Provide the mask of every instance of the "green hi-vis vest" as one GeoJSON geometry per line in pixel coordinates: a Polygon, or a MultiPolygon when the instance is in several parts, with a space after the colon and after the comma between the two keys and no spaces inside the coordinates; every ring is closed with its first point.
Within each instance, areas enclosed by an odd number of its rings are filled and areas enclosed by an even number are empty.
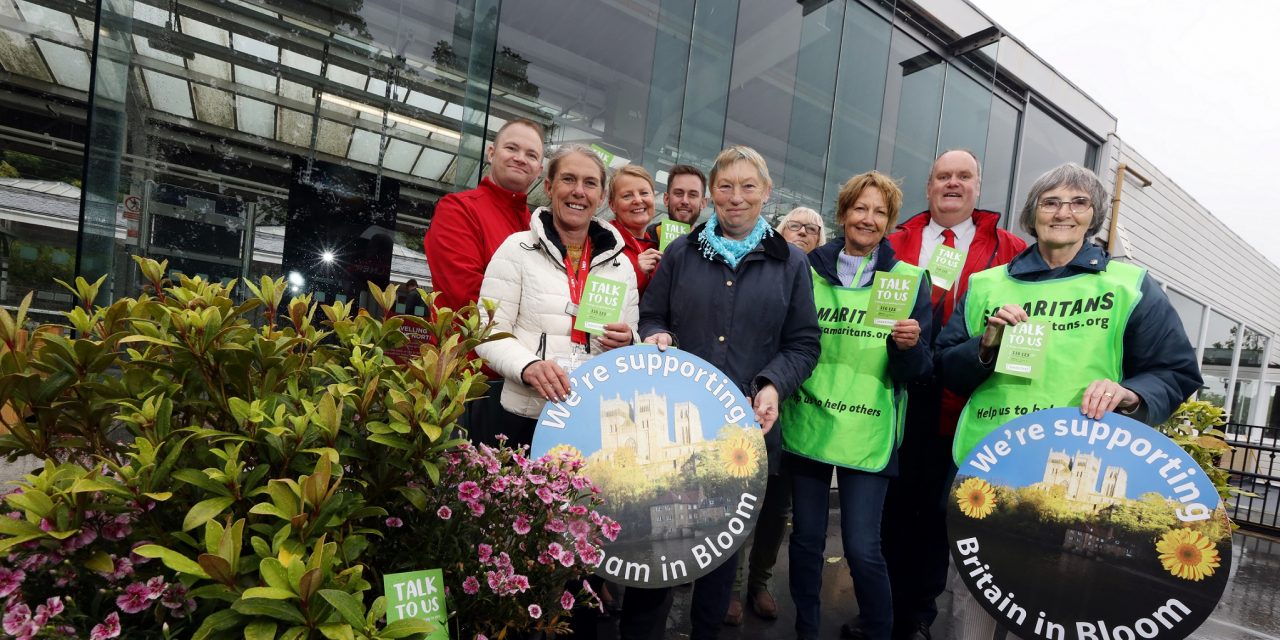
{"type": "Polygon", "coordinates": [[[1020,281],[1009,276],[1004,265],[971,276],[964,317],[970,336],[979,336],[985,331],[987,318],[1004,304],[1022,305],[1030,317],[1051,322],[1043,372],[1033,380],[995,372],[976,389],[960,414],[953,446],[953,456],[958,466],[984,437],[1014,417],[1046,408],[1080,406],[1085,388],[1093,381],[1104,378],[1119,381],[1122,377],[1123,337],[1130,314],[1141,298],[1141,284],[1146,270],[1130,264],[1110,261],[1105,271],[1036,282],[1020,281]]]}
{"type": "MultiPolygon", "coordinates": [[[[870,300],[871,286],[852,288],[831,285],[815,272],[812,276],[821,335],[821,354],[812,374],[784,404],[785,425],[781,432],[784,450],[815,460],[869,472],[883,470],[901,440],[906,391],[896,392],[888,371],[888,328],[874,328],[861,324],[870,300]]],[[[924,270],[899,260],[891,272],[921,275],[924,270]]]]}

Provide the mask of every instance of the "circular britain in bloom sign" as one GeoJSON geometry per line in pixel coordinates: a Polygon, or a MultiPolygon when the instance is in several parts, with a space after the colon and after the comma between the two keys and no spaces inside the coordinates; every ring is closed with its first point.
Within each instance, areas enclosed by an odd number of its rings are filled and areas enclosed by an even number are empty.
{"type": "Polygon", "coordinates": [[[980,442],[963,460],[949,498],[948,533],[953,558],[962,579],[979,603],[1002,625],[1020,637],[1059,640],[1093,640],[1180,639],[1189,636],[1213,611],[1227,583],[1231,554],[1231,529],[1224,507],[1209,477],[1176,443],[1145,424],[1111,412],[1098,422],[1083,416],[1077,407],[1042,410],[1010,421],[980,442]]]}
{"type": "Polygon", "coordinates": [[[656,587],[687,583],[715,569],[739,548],[754,527],[763,497],[768,473],[764,442],[749,401],[731,380],[708,362],[682,351],[642,345],[613,350],[589,360],[570,373],[572,393],[566,401],[547,404],[538,421],[531,450],[534,457],[568,450],[583,458],[586,474],[601,491],[606,501],[599,510],[622,525],[617,539],[604,545],[604,559],[595,569],[600,576],[629,586],[656,587]]]}

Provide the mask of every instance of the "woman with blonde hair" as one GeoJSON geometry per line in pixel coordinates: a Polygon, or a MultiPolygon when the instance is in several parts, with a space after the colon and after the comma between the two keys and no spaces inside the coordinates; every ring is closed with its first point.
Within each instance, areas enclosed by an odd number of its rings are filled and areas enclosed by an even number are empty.
{"type": "Polygon", "coordinates": [[[784,464],[792,480],[793,524],[789,553],[791,594],[796,607],[796,629],[798,638],[818,638],[823,560],[829,510],[829,490],[834,471],[839,495],[842,539],[860,615],[851,628],[852,637],[873,640],[889,640],[892,630],[892,595],[880,537],[881,515],[890,477],[897,473],[897,449],[901,442],[907,384],[931,375],[930,325],[932,317],[929,280],[923,269],[897,259],[885,235],[894,226],[903,197],[895,180],[875,171],[851,177],[839,191],[836,222],[843,235],[807,255],[814,273],[813,292],[822,331],[821,355],[813,373],[784,405],[787,427],[783,434],[784,464]],[[862,311],[868,308],[876,272],[918,278],[910,317],[883,327],[863,324],[862,311]]]}

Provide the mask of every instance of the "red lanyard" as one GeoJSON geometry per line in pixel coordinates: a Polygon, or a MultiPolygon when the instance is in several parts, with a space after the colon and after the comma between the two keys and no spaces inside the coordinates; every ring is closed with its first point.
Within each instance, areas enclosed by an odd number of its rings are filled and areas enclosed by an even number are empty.
{"type": "MultiPolygon", "coordinates": [[[[576,272],[574,270],[567,249],[564,258],[568,282],[571,302],[575,311],[578,307],[589,271],[591,247],[589,237],[584,243],[576,272]]],[[[571,340],[575,343],[584,345],[588,343],[588,333],[573,328],[571,334],[571,340]]],[[[571,317],[571,323],[576,323],[576,312],[571,317]]]]}

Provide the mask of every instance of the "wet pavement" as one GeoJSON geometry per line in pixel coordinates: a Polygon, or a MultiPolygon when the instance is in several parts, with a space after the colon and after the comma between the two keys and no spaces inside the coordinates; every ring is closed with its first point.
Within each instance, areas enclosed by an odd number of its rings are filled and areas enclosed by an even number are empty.
{"type": "MultiPolygon", "coordinates": [[[[1234,536],[1230,579],[1218,606],[1205,623],[1190,637],[1194,640],[1280,640],[1280,540],[1240,530],[1234,536]]],[[[827,549],[823,575],[823,612],[820,639],[839,639],[839,626],[856,615],[857,609],[847,565],[841,554],[837,514],[833,513],[827,539],[827,549]]],[[[794,638],[794,610],[787,592],[788,571],[785,539],[774,576],[772,592],[779,604],[779,617],[772,621],[760,619],[746,606],[743,624],[738,627],[723,626],[720,636],[723,640],[789,640],[794,638]]],[[[689,607],[691,589],[676,589],[663,638],[678,639],[689,637],[689,607]]],[[[951,592],[947,591],[939,600],[940,614],[932,629],[933,640],[957,640],[951,624],[951,592]]],[[[604,622],[600,637],[609,640],[616,638],[616,624],[604,622]]]]}

